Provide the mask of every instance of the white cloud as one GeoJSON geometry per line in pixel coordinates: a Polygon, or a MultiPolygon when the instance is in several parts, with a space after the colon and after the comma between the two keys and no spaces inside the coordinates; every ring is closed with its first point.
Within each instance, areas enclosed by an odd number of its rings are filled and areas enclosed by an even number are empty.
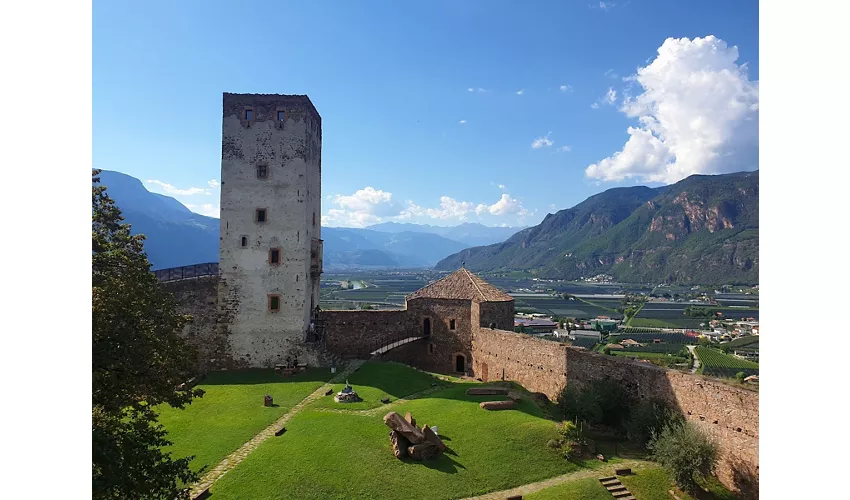
{"type": "Polygon", "coordinates": [[[440,208],[433,208],[425,209],[424,213],[431,218],[444,220],[451,219],[465,220],[468,214],[475,209],[472,202],[459,201],[447,196],[440,196],[440,208]]]}
{"type": "Polygon", "coordinates": [[[519,89],[521,90],[516,91],[516,95],[523,95],[524,93],[524,89],[519,89]]]}
{"type": "Polygon", "coordinates": [[[483,88],[473,88],[471,87],[466,89],[469,92],[487,92],[487,90],[483,88]]]}
{"type": "Polygon", "coordinates": [[[569,146],[564,146],[557,148],[558,151],[563,152],[569,152],[571,151],[571,147],[569,146]]]}
{"type": "Polygon", "coordinates": [[[604,101],[608,104],[612,104],[615,102],[617,94],[615,90],[613,88],[609,87],[609,89],[604,98],[604,101]]]}
{"type": "Polygon", "coordinates": [[[642,93],[634,98],[627,98],[620,110],[629,117],[638,119],[639,126],[628,128],[629,139],[620,151],[586,168],[586,176],[607,181],[617,181],[629,178],[639,178],[645,181],[671,183],[693,174],[721,173],[753,169],[758,166],[758,81],[749,81],[746,64],[737,65],[738,50],[713,36],[702,38],[667,39],[658,50],[658,55],[649,65],[638,69],[634,79],[642,88],[642,93]]]}
{"type": "Polygon", "coordinates": [[[505,189],[506,191],[506,186],[503,184],[499,184],[498,187],[499,189],[504,191],[505,189]]]}
{"type": "Polygon", "coordinates": [[[476,214],[480,215],[486,213],[497,216],[501,216],[505,215],[514,214],[518,216],[527,216],[530,212],[522,206],[522,203],[507,193],[503,193],[498,201],[492,205],[478,204],[475,208],[476,214]]]}
{"type": "Polygon", "coordinates": [[[467,122],[467,120],[463,119],[465,120],[461,120],[460,119],[459,124],[466,124],[467,122]]]}
{"type": "Polygon", "coordinates": [[[554,204],[550,204],[549,207],[550,210],[555,211],[557,210],[557,206],[553,203],[554,204]]]}
{"type": "Polygon", "coordinates": [[[216,218],[220,218],[220,208],[218,204],[206,204],[198,205],[188,204],[184,205],[193,212],[203,215],[216,218]]]}
{"type": "Polygon", "coordinates": [[[219,181],[216,179],[212,179],[208,181],[208,185],[213,188],[215,188],[219,186],[219,181]]]}
{"type": "Polygon", "coordinates": [[[615,79],[619,78],[619,75],[612,69],[608,69],[604,74],[604,76],[606,76],[610,78],[615,79]]]}
{"type": "Polygon", "coordinates": [[[329,209],[327,215],[323,216],[323,224],[333,225],[337,224],[345,226],[360,227],[379,222],[385,217],[397,216],[401,211],[401,206],[392,200],[392,193],[368,186],[350,195],[337,195],[332,197],[332,203],[340,207],[329,209]]]}
{"type": "Polygon", "coordinates": [[[467,88],[468,92],[474,92],[474,88],[468,88],[468,90],[467,88]]]}
{"type": "Polygon", "coordinates": [[[570,91],[572,90],[570,86],[568,85],[562,85],[559,87],[560,91],[565,92],[570,91]]]}
{"type": "Polygon", "coordinates": [[[478,88],[477,91],[480,92],[487,92],[487,90],[482,88],[478,88]]]}
{"type": "Polygon", "coordinates": [[[187,189],[179,189],[172,185],[158,180],[146,180],[145,182],[159,187],[161,189],[167,194],[185,196],[189,196],[199,194],[211,195],[212,193],[207,189],[203,188],[191,187],[187,189]]]}
{"type": "Polygon", "coordinates": [[[612,2],[609,2],[599,1],[599,8],[602,10],[608,11],[609,10],[616,6],[616,3],[612,2]]]}
{"type": "Polygon", "coordinates": [[[600,107],[598,102],[593,102],[590,107],[593,109],[598,109],[600,107]]]}
{"type": "Polygon", "coordinates": [[[532,142],[531,147],[534,149],[539,149],[545,147],[551,147],[554,143],[549,138],[551,131],[546,136],[538,138],[532,142]]]}

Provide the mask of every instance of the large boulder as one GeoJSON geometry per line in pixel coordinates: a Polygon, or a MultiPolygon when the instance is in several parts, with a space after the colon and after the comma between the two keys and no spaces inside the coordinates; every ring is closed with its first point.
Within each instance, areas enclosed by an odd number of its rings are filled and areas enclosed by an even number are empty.
{"type": "Polygon", "coordinates": [[[413,445],[408,447],[408,453],[409,457],[415,460],[427,460],[435,458],[440,455],[440,451],[436,445],[430,442],[425,442],[413,445]]]}
{"type": "Polygon", "coordinates": [[[440,452],[446,451],[446,446],[433,430],[427,425],[423,425],[422,432],[425,437],[426,441],[436,445],[440,452]]]}
{"type": "Polygon", "coordinates": [[[385,424],[391,429],[400,433],[412,444],[419,444],[424,442],[425,438],[421,431],[416,427],[412,425],[399,414],[396,412],[389,412],[383,419],[385,424]]]}
{"type": "Polygon", "coordinates": [[[394,430],[390,432],[390,436],[394,455],[397,458],[401,459],[407,457],[408,453],[408,448],[410,445],[409,441],[401,434],[394,430]]]}
{"type": "Polygon", "coordinates": [[[508,394],[509,389],[500,387],[483,387],[479,388],[471,388],[466,391],[466,395],[499,395],[508,394]]]}
{"type": "Polygon", "coordinates": [[[480,407],[487,410],[498,410],[511,409],[515,407],[516,405],[515,401],[509,400],[504,401],[492,401],[484,402],[480,403],[480,407]]]}

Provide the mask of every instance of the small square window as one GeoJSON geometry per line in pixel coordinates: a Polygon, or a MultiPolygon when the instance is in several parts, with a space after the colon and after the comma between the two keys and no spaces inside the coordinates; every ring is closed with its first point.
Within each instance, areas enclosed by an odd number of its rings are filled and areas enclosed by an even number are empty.
{"type": "Polygon", "coordinates": [[[257,174],[257,178],[262,179],[267,179],[268,177],[268,167],[265,165],[258,165],[256,170],[257,174]]]}
{"type": "Polygon", "coordinates": [[[256,209],[256,222],[266,222],[266,209],[256,209]]]}
{"type": "Polygon", "coordinates": [[[268,307],[270,312],[280,312],[280,295],[268,295],[268,307]]]}
{"type": "Polygon", "coordinates": [[[456,328],[456,321],[455,319],[451,319],[450,322],[450,330],[455,330],[456,328]]]}
{"type": "Polygon", "coordinates": [[[249,120],[247,121],[253,120],[253,110],[249,109],[246,109],[245,112],[245,120],[249,120]]]}
{"type": "Polygon", "coordinates": [[[276,248],[269,250],[269,263],[273,265],[279,265],[280,263],[280,249],[276,248]]]}
{"type": "Polygon", "coordinates": [[[277,120],[281,122],[285,121],[285,112],[283,111],[278,111],[277,114],[277,120]]]}
{"type": "Polygon", "coordinates": [[[247,247],[248,243],[247,238],[246,236],[242,236],[241,239],[241,246],[243,247],[247,247]]]}

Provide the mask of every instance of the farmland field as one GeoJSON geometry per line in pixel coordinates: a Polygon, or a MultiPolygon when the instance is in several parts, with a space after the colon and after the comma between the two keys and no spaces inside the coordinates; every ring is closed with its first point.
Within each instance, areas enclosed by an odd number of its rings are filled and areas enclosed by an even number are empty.
{"type": "Polygon", "coordinates": [[[652,333],[635,333],[610,335],[608,339],[608,343],[617,343],[627,338],[629,338],[641,343],[653,344],[655,339],[660,339],[663,343],[672,344],[697,344],[696,337],[691,337],[683,333],[663,332],[654,332],[652,333]]]}
{"type": "Polygon", "coordinates": [[[732,340],[732,341],[721,344],[721,347],[727,348],[739,348],[754,349],[758,349],[759,340],[759,336],[746,336],[748,337],[743,337],[732,340]]]}
{"type": "Polygon", "coordinates": [[[596,339],[591,338],[587,337],[579,337],[574,341],[570,344],[575,347],[583,347],[588,350],[590,350],[598,343],[596,339]]]}
{"type": "Polygon", "coordinates": [[[616,319],[623,318],[622,314],[579,300],[571,300],[544,294],[518,294],[514,296],[516,309],[533,309],[541,313],[546,314],[579,319],[591,319],[600,316],[605,316],[616,319]]]}
{"type": "Polygon", "coordinates": [[[701,373],[712,376],[723,377],[733,377],[739,372],[743,372],[745,376],[754,375],[758,375],[760,366],[756,363],[737,358],[733,356],[725,354],[718,350],[705,347],[695,347],[695,354],[699,359],[701,366],[701,373]]]}

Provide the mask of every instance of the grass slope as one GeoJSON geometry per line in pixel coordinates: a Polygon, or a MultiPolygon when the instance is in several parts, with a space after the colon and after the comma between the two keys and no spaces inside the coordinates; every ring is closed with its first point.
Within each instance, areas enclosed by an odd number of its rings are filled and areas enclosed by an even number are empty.
{"type": "MultiPolygon", "coordinates": [[[[523,400],[515,410],[488,412],[477,406],[481,401],[503,399],[497,396],[466,396],[465,392],[474,383],[460,383],[433,394],[374,412],[312,409],[308,408],[293,417],[284,435],[265,442],[242,463],[219,480],[212,488],[213,497],[220,500],[231,498],[265,498],[276,495],[290,498],[321,499],[377,498],[430,499],[457,498],[510,488],[580,469],[584,466],[598,467],[599,461],[590,461],[581,465],[568,462],[546,447],[546,441],[556,438],[555,423],[545,418],[543,411],[528,400],[523,400]],[[411,412],[420,424],[436,425],[449,450],[437,460],[429,462],[403,461],[393,457],[388,430],[381,419],[388,411],[411,412]]],[[[407,376],[416,377],[416,373],[409,369],[407,376]]],[[[370,382],[361,381],[359,391],[370,382]]],[[[382,381],[377,380],[371,383],[377,387],[382,381]]]]}
{"type": "Polygon", "coordinates": [[[282,378],[269,369],[257,369],[217,372],[211,373],[199,387],[207,391],[204,396],[181,410],[165,405],[159,408],[159,422],[168,430],[168,439],[174,443],[168,449],[174,457],[180,458],[195,455],[190,465],[194,471],[204,466],[211,468],[285,413],[331,378],[330,369],[312,368],[291,377],[282,378]],[[275,407],[263,407],[263,397],[267,394],[273,397],[275,407]]]}
{"type": "MultiPolygon", "coordinates": [[[[374,408],[382,405],[381,400],[388,397],[393,401],[420,391],[430,388],[432,383],[440,383],[439,379],[431,374],[415,370],[400,364],[368,362],[349,377],[349,382],[363,401],[345,404],[344,409],[351,410],[364,410],[374,408]]],[[[310,408],[341,408],[340,404],[335,402],[332,395],[323,398],[311,404],[310,408]]],[[[335,384],[333,388],[335,394],[343,389],[345,384],[335,384]]]]}
{"type": "Polygon", "coordinates": [[[522,497],[529,500],[610,500],[614,497],[601,484],[598,479],[592,478],[587,478],[547,488],[532,494],[522,497]]]}

